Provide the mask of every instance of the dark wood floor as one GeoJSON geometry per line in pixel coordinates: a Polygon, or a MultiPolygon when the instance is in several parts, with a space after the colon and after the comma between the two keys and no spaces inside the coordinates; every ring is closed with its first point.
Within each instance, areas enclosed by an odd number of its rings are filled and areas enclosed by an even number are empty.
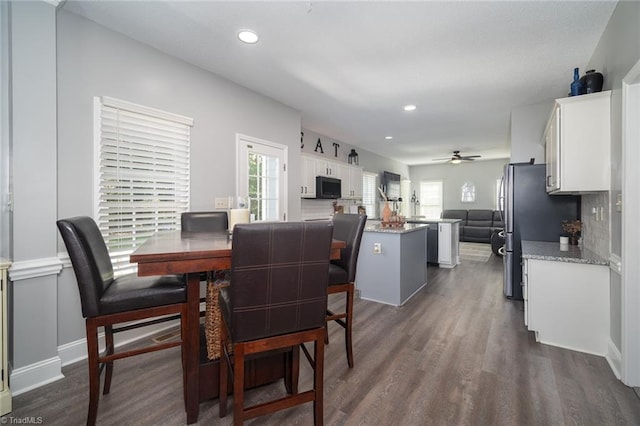
{"type": "MultiPolygon", "coordinates": [[[[341,329],[332,325],[325,360],[325,424],[330,425],[602,425],[640,425],[640,401],[634,392],[615,378],[604,358],[538,344],[523,324],[522,303],[506,300],[502,295],[502,262],[493,256],[488,262],[465,261],[458,267],[451,270],[428,267],[429,286],[400,308],[359,300],[355,304],[354,346],[355,369],[348,369],[344,352],[341,329]]],[[[98,417],[99,425],[181,425],[185,423],[179,349],[116,362],[111,394],[101,399],[98,417]]],[[[85,423],[87,402],[86,364],[80,363],[64,368],[65,379],[14,398],[12,418],[41,417],[44,425],[79,425],[85,423]]],[[[279,425],[312,424],[311,406],[307,405],[253,421],[252,424],[279,425]]],[[[199,425],[231,424],[231,414],[219,421],[217,400],[201,403],[199,425]]],[[[254,402],[284,391],[284,386],[278,383],[248,392],[247,399],[254,402]]],[[[301,389],[310,382],[310,370],[305,364],[301,373],[301,389]]],[[[332,305],[340,305],[343,301],[331,300],[332,305]]]]}

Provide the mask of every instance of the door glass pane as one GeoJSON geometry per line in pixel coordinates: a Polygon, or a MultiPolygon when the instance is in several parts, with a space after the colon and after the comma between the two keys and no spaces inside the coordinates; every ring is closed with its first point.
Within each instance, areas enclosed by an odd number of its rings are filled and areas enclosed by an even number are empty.
{"type": "Polygon", "coordinates": [[[248,178],[250,205],[250,211],[255,221],[275,220],[279,219],[278,203],[279,195],[279,181],[280,159],[274,156],[270,156],[250,151],[248,154],[249,158],[249,174],[248,178]]]}

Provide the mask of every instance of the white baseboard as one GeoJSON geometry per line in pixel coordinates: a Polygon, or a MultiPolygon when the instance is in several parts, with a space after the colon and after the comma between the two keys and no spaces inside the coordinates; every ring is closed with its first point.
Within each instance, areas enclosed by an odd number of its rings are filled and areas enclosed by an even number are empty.
{"type": "Polygon", "coordinates": [[[622,361],[620,352],[614,343],[610,339],[608,342],[608,346],[607,350],[606,359],[612,370],[617,379],[621,379],[622,361]]]}
{"type": "Polygon", "coordinates": [[[21,368],[14,369],[10,376],[11,392],[14,397],[31,390],[64,378],[64,376],[61,371],[61,361],[60,357],[56,356],[21,368]]]}
{"type": "MultiPolygon", "coordinates": [[[[13,370],[10,379],[12,396],[16,396],[44,385],[65,378],[61,371],[62,367],[87,359],[86,338],[82,338],[58,347],[58,356],[23,367],[13,370]]],[[[154,335],[175,327],[180,322],[176,320],[164,323],[161,326],[149,327],[147,332],[141,334],[134,331],[130,332],[125,332],[122,334],[123,338],[116,341],[116,348],[154,335]]],[[[98,337],[101,350],[104,348],[104,334],[100,333],[98,337]]]]}

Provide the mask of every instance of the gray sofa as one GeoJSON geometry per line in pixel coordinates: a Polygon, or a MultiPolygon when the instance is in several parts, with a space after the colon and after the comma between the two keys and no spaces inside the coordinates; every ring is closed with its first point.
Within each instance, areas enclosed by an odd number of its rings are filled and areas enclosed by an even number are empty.
{"type": "Polygon", "coordinates": [[[460,241],[467,242],[474,242],[491,243],[491,237],[494,232],[498,232],[504,228],[500,211],[496,210],[482,209],[472,209],[468,210],[443,210],[441,217],[448,219],[460,219],[460,241]]]}

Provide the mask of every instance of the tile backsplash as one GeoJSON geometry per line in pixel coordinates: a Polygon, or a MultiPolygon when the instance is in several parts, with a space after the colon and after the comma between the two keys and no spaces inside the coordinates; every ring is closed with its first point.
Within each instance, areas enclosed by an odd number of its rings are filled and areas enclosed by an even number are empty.
{"type": "Polygon", "coordinates": [[[609,259],[610,253],[610,229],[609,222],[610,218],[609,205],[609,192],[598,192],[598,193],[582,195],[581,213],[583,225],[582,236],[582,243],[584,247],[594,252],[605,259],[609,259]]]}

